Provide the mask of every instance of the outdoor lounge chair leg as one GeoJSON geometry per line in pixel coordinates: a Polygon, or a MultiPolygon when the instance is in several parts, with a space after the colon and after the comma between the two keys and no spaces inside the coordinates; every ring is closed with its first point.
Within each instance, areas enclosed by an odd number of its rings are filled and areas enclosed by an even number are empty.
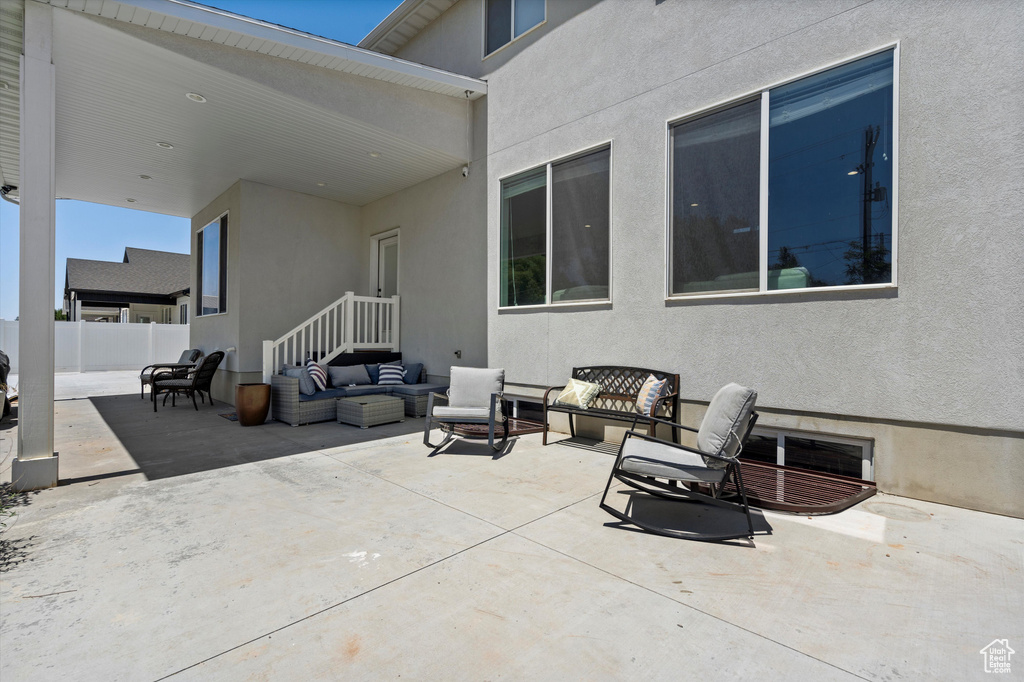
{"type": "MultiPolygon", "coordinates": [[[[196,400],[196,391],[193,391],[191,396],[194,407],[197,412],[198,408],[196,400]]],[[[202,395],[200,391],[200,396],[202,395]]]]}

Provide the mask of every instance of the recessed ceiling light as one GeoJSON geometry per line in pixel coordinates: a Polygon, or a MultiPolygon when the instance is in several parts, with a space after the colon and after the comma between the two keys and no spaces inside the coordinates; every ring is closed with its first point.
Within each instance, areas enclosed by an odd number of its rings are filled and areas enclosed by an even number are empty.
{"type": "Polygon", "coordinates": [[[690,206],[692,207],[696,207],[700,204],[696,203],[691,203],[690,206]]]}
{"type": "Polygon", "coordinates": [[[147,180],[151,179],[151,176],[143,174],[138,176],[140,179],[147,180]]]}
{"type": "Polygon", "coordinates": [[[136,199],[132,198],[128,198],[125,200],[129,203],[136,203],[137,201],[136,199]]]}
{"type": "Polygon", "coordinates": [[[203,96],[197,93],[193,92],[188,92],[185,96],[190,100],[194,102],[203,103],[207,102],[207,99],[203,96]]]}
{"type": "Polygon", "coordinates": [[[378,152],[371,152],[370,151],[369,156],[374,158],[378,158],[382,155],[378,152]]]}
{"type": "Polygon", "coordinates": [[[174,148],[173,145],[167,142],[156,142],[157,146],[163,149],[165,149],[169,150],[174,148]]]}
{"type": "Polygon", "coordinates": [[[848,171],[848,175],[852,176],[854,175],[858,175],[860,171],[854,170],[849,172],[848,171]]]}
{"type": "Polygon", "coordinates": [[[315,184],[319,187],[325,187],[326,185],[326,183],[321,181],[322,182],[318,182],[315,184]]]}

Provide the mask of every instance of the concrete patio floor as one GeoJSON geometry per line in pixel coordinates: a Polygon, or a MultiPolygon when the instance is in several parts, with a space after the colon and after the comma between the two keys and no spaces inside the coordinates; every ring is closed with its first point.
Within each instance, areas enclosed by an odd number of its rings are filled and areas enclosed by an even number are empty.
{"type": "MultiPolygon", "coordinates": [[[[543,447],[538,436],[518,438],[498,457],[476,443],[457,443],[433,458],[420,441],[421,419],[363,430],[331,422],[295,428],[277,422],[247,429],[220,417],[227,405],[159,409],[140,399],[134,372],[57,375],[56,432],[62,482],[59,488],[23,495],[3,538],[7,546],[0,575],[0,680],[338,680],[392,678],[433,679],[700,679],[818,680],[985,679],[981,649],[998,637],[1024,652],[1024,521],[881,494],[839,515],[812,518],[758,512],[755,546],[686,542],[630,531],[597,507],[616,446],[581,440],[543,447]]],[[[679,525],[736,522],[724,511],[635,501],[640,510],[655,517],[681,510],[679,525]]],[[[0,470],[9,479],[17,426],[0,423],[0,470]]]]}

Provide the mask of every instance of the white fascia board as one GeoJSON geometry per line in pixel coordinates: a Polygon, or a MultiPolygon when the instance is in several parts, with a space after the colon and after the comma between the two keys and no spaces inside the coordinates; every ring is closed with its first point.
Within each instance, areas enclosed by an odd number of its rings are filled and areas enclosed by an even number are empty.
{"type": "Polygon", "coordinates": [[[297,49],[315,52],[373,68],[377,68],[455,88],[472,99],[477,99],[487,93],[487,83],[481,80],[404,60],[325,38],[182,0],[115,0],[121,4],[232,32],[239,33],[297,49]]]}
{"type": "Polygon", "coordinates": [[[412,14],[414,13],[425,0],[405,0],[388,15],[365,37],[359,42],[358,47],[368,49],[372,49],[374,45],[402,23],[412,14]]]}

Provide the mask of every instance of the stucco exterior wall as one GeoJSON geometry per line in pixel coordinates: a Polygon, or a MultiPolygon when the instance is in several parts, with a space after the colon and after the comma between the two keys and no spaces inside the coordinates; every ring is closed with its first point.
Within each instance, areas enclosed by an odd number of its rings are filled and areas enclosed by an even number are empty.
{"type": "Polygon", "coordinates": [[[369,257],[371,236],[396,228],[400,229],[401,350],[405,359],[424,362],[431,377],[447,377],[451,365],[487,366],[487,297],[484,285],[487,275],[487,242],[485,206],[486,196],[486,165],[474,163],[466,179],[459,170],[452,171],[363,207],[363,246],[362,291],[369,287],[369,257]],[[453,354],[456,350],[462,350],[461,360],[453,354]]]}
{"type": "MultiPolygon", "coordinates": [[[[260,380],[262,369],[262,340],[277,338],[351,289],[358,292],[366,288],[360,276],[363,255],[359,208],[242,179],[192,219],[193,234],[228,210],[228,311],[223,315],[193,317],[191,332],[192,344],[208,353],[216,349],[238,348],[225,356],[214,383],[214,399],[234,403],[234,384],[260,380]]],[[[192,285],[196,285],[195,240],[193,236],[192,285]]]]}
{"type": "MultiPolygon", "coordinates": [[[[228,213],[227,313],[215,315],[197,316],[195,310],[190,310],[190,347],[202,349],[205,354],[237,345],[241,317],[240,300],[240,269],[238,257],[243,219],[241,205],[242,181],[235,183],[195,216],[191,220],[192,235],[191,239],[190,282],[192,290],[196,291],[197,269],[197,233],[224,213],[228,213]]],[[[213,397],[233,404],[233,385],[238,382],[234,376],[237,372],[237,357],[235,353],[228,353],[218,369],[212,388],[213,397]]]]}
{"type": "Polygon", "coordinates": [[[571,366],[588,363],[625,363],[679,371],[685,399],[708,400],[720,385],[735,380],[758,388],[760,404],[776,408],[994,429],[1021,430],[1023,307],[1016,292],[1024,281],[1024,242],[1018,238],[1021,221],[1019,123],[1022,97],[1008,87],[1024,54],[1019,39],[1020,5],[882,2],[765,3],[674,3],[637,3],[608,0],[562,24],[489,76],[488,110],[489,360],[505,367],[512,382],[534,385],[563,384],[571,366]],[[664,294],[666,225],[666,121],[894,42],[900,41],[899,284],[898,291],[843,293],[812,291],[790,295],[666,303],[664,294]],[[498,313],[497,293],[500,178],[611,139],[612,145],[612,306],[601,308],[498,313]]]}

